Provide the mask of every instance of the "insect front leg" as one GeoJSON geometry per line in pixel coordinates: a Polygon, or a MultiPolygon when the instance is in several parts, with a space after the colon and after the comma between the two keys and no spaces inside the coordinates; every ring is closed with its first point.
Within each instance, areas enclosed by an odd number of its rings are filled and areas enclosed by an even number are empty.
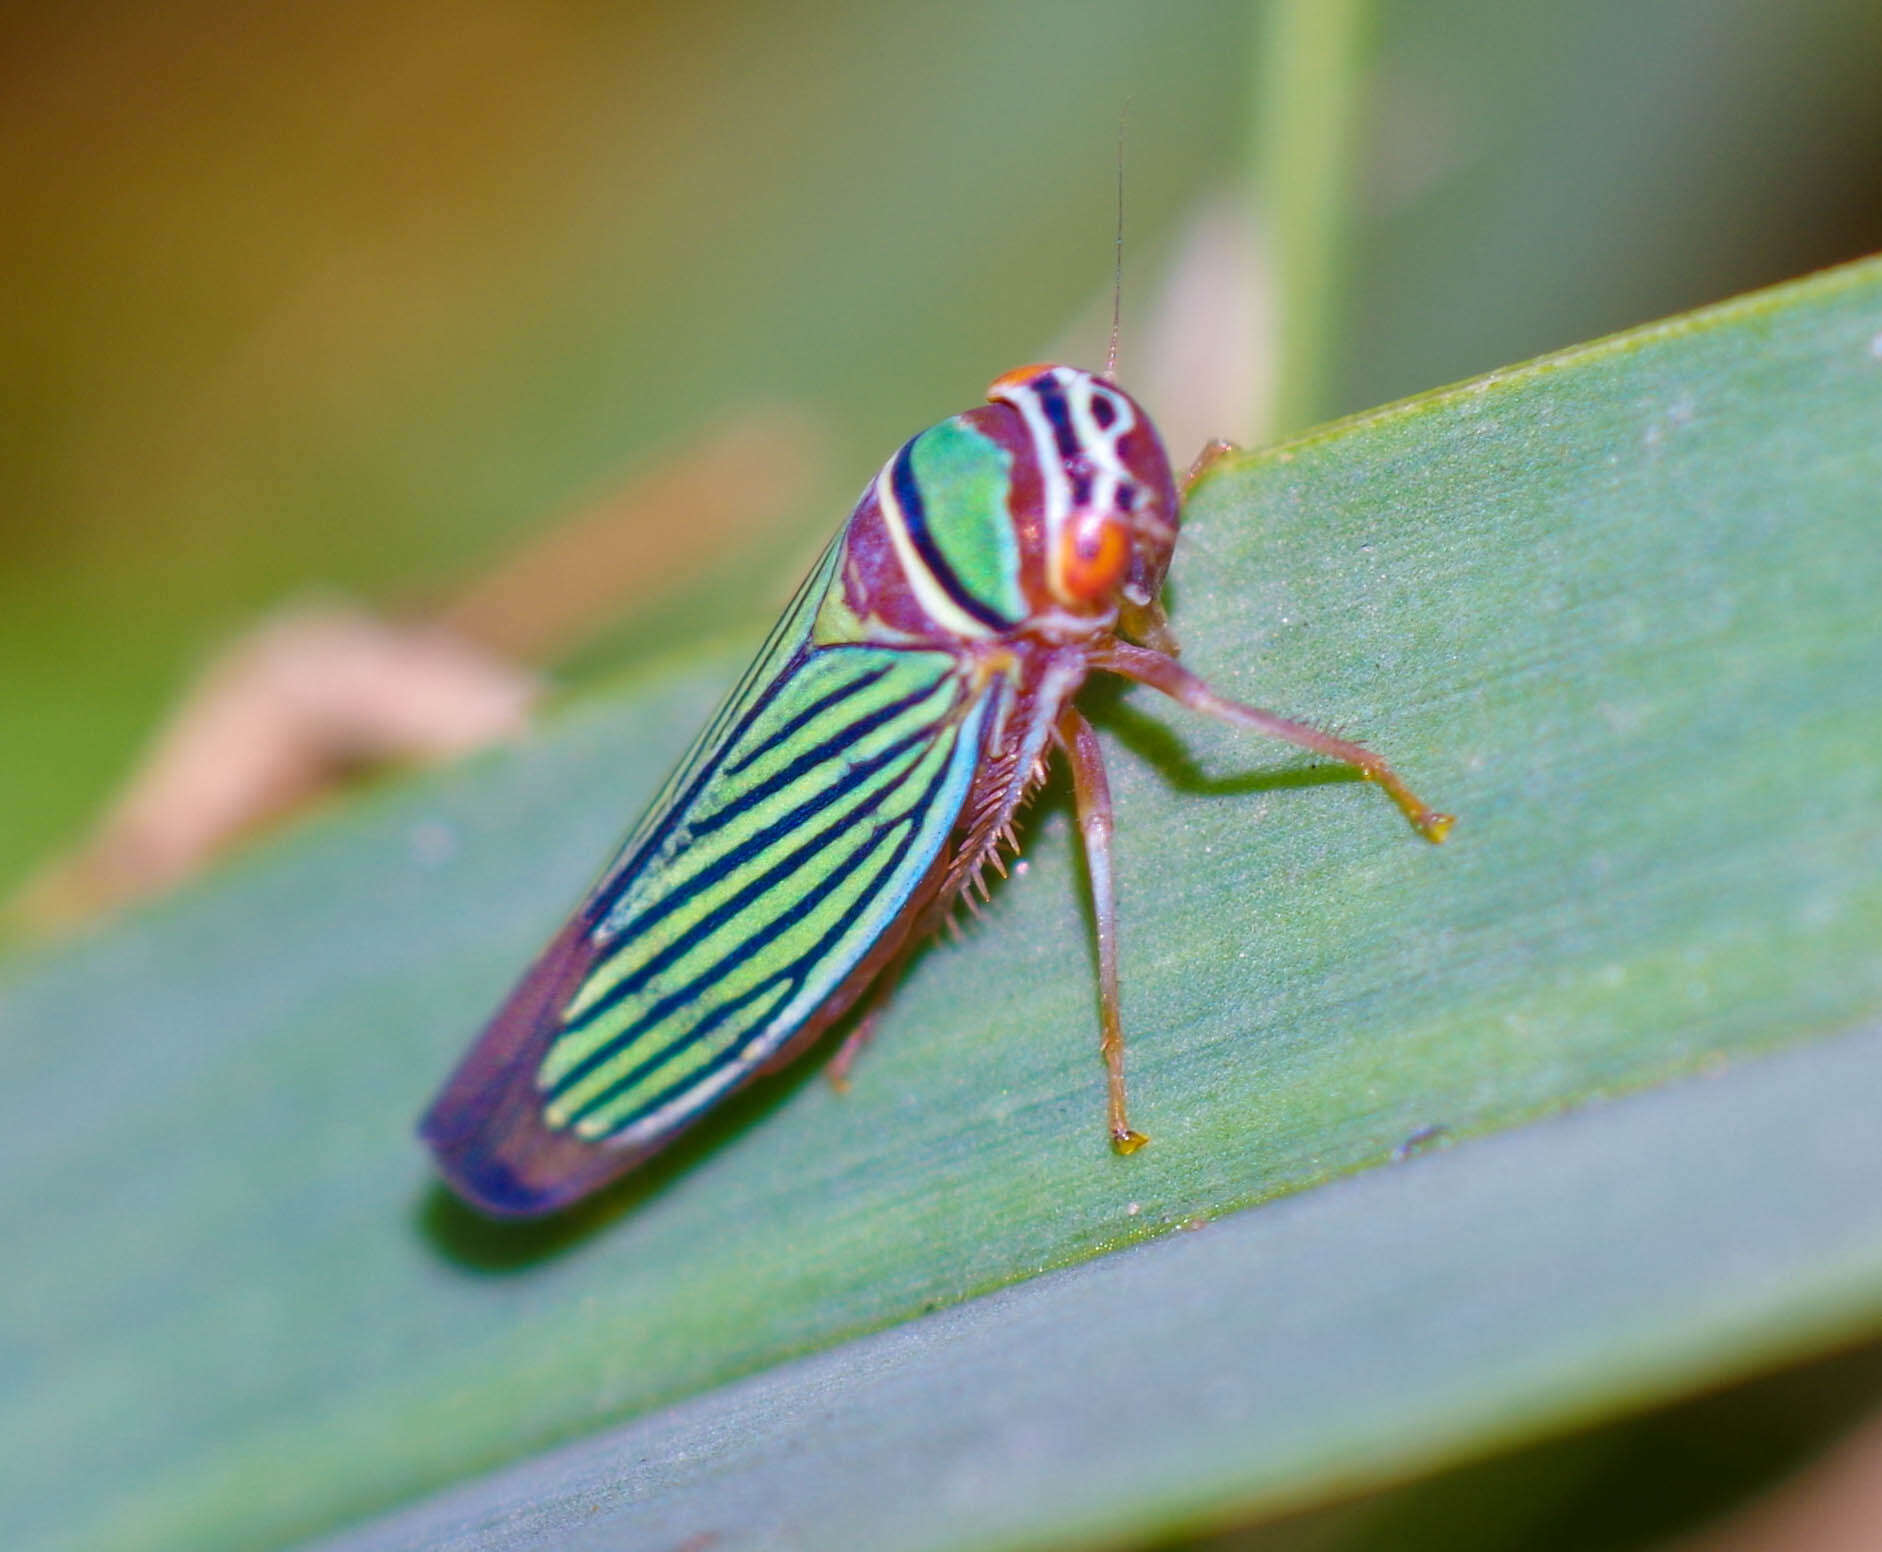
{"type": "Polygon", "coordinates": [[[1120,604],[1119,627],[1131,639],[1160,654],[1173,658],[1179,655],[1180,649],[1159,600],[1153,598],[1142,605],[1126,597],[1120,604]]]}
{"type": "Polygon", "coordinates": [[[1382,757],[1362,746],[1267,711],[1218,695],[1200,678],[1163,654],[1122,642],[1114,642],[1092,659],[1092,666],[1149,685],[1195,711],[1295,744],[1356,768],[1365,779],[1381,787],[1420,834],[1433,843],[1441,842],[1455,822],[1453,816],[1431,809],[1409,789],[1382,757]]]}
{"type": "Polygon", "coordinates": [[[1101,1027],[1101,1053],[1107,1069],[1108,1124],[1113,1148],[1122,1155],[1134,1152],[1149,1140],[1128,1125],[1123,1064],[1124,1043],[1119,1008],[1116,920],[1110,850],[1113,825],[1111,798],[1100,747],[1093,729],[1077,710],[1068,705],[1060,714],[1055,729],[1057,740],[1070,756],[1077,815],[1087,863],[1097,933],[1101,1027]]]}
{"type": "MultiPolygon", "coordinates": [[[[1160,654],[1173,658],[1180,656],[1180,650],[1160,601],[1155,598],[1134,598],[1127,593],[1120,603],[1119,625],[1124,634],[1134,641],[1160,654]]],[[[1236,443],[1216,438],[1206,444],[1191,463],[1180,483],[1182,498],[1186,502],[1195,483],[1222,459],[1242,451],[1236,443]]]]}
{"type": "Polygon", "coordinates": [[[1198,480],[1223,458],[1243,451],[1239,445],[1226,439],[1216,438],[1205,444],[1183,475],[1180,486],[1181,494],[1185,501],[1198,480]]]}

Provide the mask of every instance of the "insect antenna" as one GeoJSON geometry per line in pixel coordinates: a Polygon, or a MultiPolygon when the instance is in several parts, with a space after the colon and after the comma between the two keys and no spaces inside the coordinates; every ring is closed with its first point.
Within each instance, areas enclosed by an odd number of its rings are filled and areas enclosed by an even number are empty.
{"type": "Polygon", "coordinates": [[[1124,205],[1125,137],[1129,103],[1127,98],[1120,115],[1116,163],[1116,222],[1114,252],[1113,314],[1105,368],[1102,375],[1105,381],[1115,383],[1121,315],[1121,291],[1124,238],[1124,205]]]}

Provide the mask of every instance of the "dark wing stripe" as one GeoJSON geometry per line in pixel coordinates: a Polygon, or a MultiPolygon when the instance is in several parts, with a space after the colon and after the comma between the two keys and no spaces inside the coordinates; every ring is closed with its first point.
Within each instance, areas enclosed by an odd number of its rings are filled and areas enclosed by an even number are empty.
{"type": "MultiPolygon", "coordinates": [[[[752,961],[765,946],[804,917],[859,864],[869,845],[857,846],[813,888],[796,895],[778,888],[804,867],[834,849],[839,838],[856,831],[869,814],[851,812],[830,825],[717,908],[685,934],[685,941],[659,953],[665,969],[735,922],[743,929],[691,971],[691,978],[679,992],[670,991],[628,1019],[621,1029],[609,1032],[546,1092],[552,1100],[565,1096],[649,1034],[669,1013],[693,1000],[731,972],[752,961]],[[749,921],[738,920],[755,905],[749,921]]],[[[633,975],[638,988],[652,978],[637,971],[633,975]]],[[[579,1039],[584,1030],[571,1030],[572,1037],[579,1039]]]]}
{"type": "MultiPolygon", "coordinates": [[[[781,908],[762,925],[739,939],[736,954],[722,954],[686,984],[653,1003],[636,1026],[613,1042],[620,1047],[630,1043],[636,1034],[694,998],[809,913],[866,860],[870,847],[862,845],[805,891],[773,902],[781,908]]],[[[777,886],[792,878],[805,864],[827,850],[834,839],[866,822],[879,808],[881,793],[848,811],[690,929],[682,942],[669,946],[658,957],[664,969],[718,929],[742,914],[746,907],[773,894],[777,886]]],[[[904,812],[876,824],[877,835],[906,817],[904,812]]],[[[932,780],[917,810],[931,801],[934,784],[932,780]]],[[[634,978],[643,984],[650,976],[639,970],[634,978]]],[[[935,780],[946,776],[945,764],[935,780]]]]}
{"type": "MultiPolygon", "coordinates": [[[[842,797],[861,792],[875,777],[901,762],[906,755],[935,738],[939,720],[915,728],[869,759],[847,766],[841,780],[825,784],[794,808],[694,874],[675,884],[671,890],[653,901],[621,931],[624,937],[635,937],[647,931],[735,871],[750,869],[781,841],[804,826],[842,797]]],[[[854,815],[854,807],[842,817],[847,823],[854,815]]],[[[592,1009],[583,1009],[582,1020],[589,1020],[592,1009]]]]}
{"type": "MultiPolygon", "coordinates": [[[[929,685],[909,695],[898,698],[853,721],[823,741],[793,759],[788,765],[712,810],[689,821],[688,830],[694,836],[709,835],[818,768],[836,764],[845,749],[935,696],[935,688],[929,685]]],[[[944,719],[937,719],[927,725],[930,731],[944,719]]],[[[951,712],[954,706],[950,703],[944,709],[951,712]]]]}
{"type": "Polygon", "coordinates": [[[699,742],[712,748],[734,721],[747,722],[764,709],[764,697],[753,694],[777,679],[783,670],[783,660],[800,650],[835,572],[842,553],[842,533],[825,550],[725,703],[719,709],[699,742]]]}
{"type": "MultiPolygon", "coordinates": [[[[624,931],[622,953],[629,953],[646,930],[734,872],[748,874],[769,861],[782,842],[802,830],[804,822],[831,806],[839,797],[851,796],[855,800],[836,812],[829,823],[746,882],[660,950],[642,962],[565,1025],[571,1036],[590,1026],[733,919],[795,875],[841,835],[872,813],[893,782],[870,789],[833,781],[801,806],[736,850],[659,897],[624,931]]],[[[934,728],[917,729],[889,749],[873,769],[884,770],[915,748],[932,740],[934,728]]],[[[556,1081],[552,1093],[564,1092],[610,1053],[606,1045],[556,1081]]],[[[857,772],[857,782],[872,772],[857,772]]],[[[605,973],[605,964],[594,973],[605,973]]]]}
{"type": "MultiPolygon", "coordinates": [[[[782,982],[794,993],[802,987],[813,967],[841,942],[875,898],[882,885],[904,859],[920,827],[920,819],[931,806],[948,773],[945,764],[906,814],[878,826],[874,845],[859,849],[840,871],[822,883],[803,907],[807,910],[832,891],[864,861],[886,851],[886,856],[834,925],[806,952],[732,1001],[739,1005],[747,1004],[782,982]]],[[[609,1131],[617,1130],[666,1103],[679,1092],[742,1059],[759,1030],[746,1031],[704,1064],[637,1104],[629,1115],[610,1118],[609,1131]]],[[[669,1046],[598,1096],[585,1102],[573,1120],[600,1111],[610,1099],[645,1078],[676,1053],[669,1046]]],[[[663,1018],[733,966],[723,961],[710,975],[664,1000],[657,1015],[663,1018]]],[[[696,1028],[701,1036],[731,1015],[717,1010],[696,1028]]],[[[790,922],[786,917],[764,936],[767,942],[790,922]]]]}
{"type": "Polygon", "coordinates": [[[916,438],[904,444],[893,461],[891,469],[892,489],[910,540],[925,567],[954,603],[972,618],[996,631],[1007,631],[1014,624],[968,590],[939,548],[927,526],[923,496],[912,466],[912,452],[916,438]]]}
{"type": "MultiPolygon", "coordinates": [[[[861,846],[794,903],[793,909],[779,914],[761,930],[740,941],[740,954],[722,956],[687,983],[654,1002],[618,1043],[625,1050],[736,970],[747,956],[755,956],[845,883],[885,848],[885,844],[899,829],[900,841],[886,846],[888,856],[846,911],[836,931],[826,933],[791,965],[760,982],[759,989],[782,978],[800,982],[803,966],[824,956],[841,935],[841,927],[869,904],[876,884],[900,863],[917,828],[904,817],[878,828],[869,845],[861,846]]],[[[569,1113],[575,1123],[605,1106],[611,1099],[672,1058],[678,1045],[689,1046],[727,1017],[718,1008],[687,1030],[683,1041],[671,1041],[569,1113]]],[[[924,808],[945,773],[945,767],[924,797],[924,808]]],[[[748,993],[728,1000],[734,1005],[750,999],[748,993]]]]}
{"type": "MultiPolygon", "coordinates": [[[[796,991],[785,972],[776,972],[717,1005],[688,1031],[686,1040],[665,1046],[569,1115],[570,1125],[579,1125],[603,1113],[609,1106],[618,1106],[624,1095],[718,1030],[723,1025],[759,1003],[768,1011],[796,991]]],[[[628,1107],[625,1114],[606,1117],[605,1132],[616,1132],[658,1108],[687,1087],[702,1081],[742,1054],[755,1031],[748,1029],[743,1040],[735,1040],[699,1067],[675,1077],[657,1091],[628,1107]]]]}
{"type": "MultiPolygon", "coordinates": [[[[767,784],[766,808],[755,812],[743,805],[735,782],[715,782],[676,823],[673,837],[641,875],[624,881],[595,929],[596,960],[564,1012],[569,1027],[585,1021],[637,961],[657,948],[663,924],[679,913],[699,910],[699,895],[708,887],[723,895],[762,869],[769,845],[784,835],[776,828],[780,815],[793,811],[806,823],[847,788],[883,781],[878,757],[894,758],[896,744],[940,737],[960,713],[961,687],[949,658],[938,654],[859,654],[848,648],[820,652],[804,662],[777,692],[782,704],[772,715],[782,721],[794,697],[813,698],[832,668],[894,655],[875,694],[895,697],[891,709],[908,708],[894,720],[862,715],[868,704],[855,707],[844,735],[827,740],[830,758],[794,771],[796,780],[767,784]],[[716,803],[734,805],[741,823],[729,827],[710,823],[716,803]],[[911,681],[921,686],[915,696],[898,693],[911,681]]],[[[564,1045],[551,1068],[557,1068],[574,1054],[564,1045]]],[[[790,753],[788,748],[772,756],[774,765],[790,753]]],[[[763,735],[763,721],[751,733],[755,740],[763,735]]],[[[737,743],[728,746],[728,758],[739,754],[737,743]]]]}
{"type": "MultiPolygon", "coordinates": [[[[690,1088],[703,1085],[730,1066],[752,1062],[751,1046],[763,1026],[758,1025],[714,1054],[706,1062],[636,1103],[626,1114],[609,1118],[608,1131],[616,1132],[664,1106],[690,1088]]],[[[783,990],[787,998],[797,995],[814,970],[819,954],[812,951],[740,996],[738,1011],[759,1000],[767,993],[783,990]]],[[[873,876],[832,931],[831,937],[838,942],[855,924],[865,910],[876,887],[894,870],[908,844],[907,839],[873,876]]],[[[722,1021],[715,1016],[711,1022],[715,1026],[722,1021]]]]}
{"type": "MultiPolygon", "coordinates": [[[[694,1065],[706,1058],[700,1023],[774,968],[818,938],[848,898],[831,896],[868,862],[880,825],[913,819],[924,834],[924,868],[951,829],[979,741],[975,732],[962,765],[960,737],[984,719],[987,695],[971,700],[951,653],[842,646],[809,653],[773,689],[760,715],[722,748],[721,774],[750,748],[770,747],[769,759],[744,769],[750,792],[729,777],[711,783],[672,825],[673,841],[617,892],[611,914],[594,929],[598,956],[564,1005],[559,1030],[539,1062],[535,1079],[553,1127],[587,1113],[647,1061],[691,1049],[694,1065]],[[946,815],[926,820],[952,768],[958,786],[946,815]],[[797,744],[817,739],[809,759],[772,736],[781,725],[795,726],[797,744]],[[822,722],[804,722],[802,709],[831,702],[822,722]],[[832,703],[832,688],[867,686],[832,703]],[[770,802],[761,809],[750,795],[760,788],[770,802]],[[729,807],[732,822],[715,823],[729,807]]],[[[902,879],[896,899],[875,902],[884,925],[917,879],[902,879]]],[[[762,1006],[747,1015],[756,1028],[779,1010],[762,1006]]]]}
{"type": "Polygon", "coordinates": [[[819,605],[843,552],[841,530],[819,559],[740,680],[651,803],[645,816],[609,865],[583,908],[591,920],[602,920],[687,809],[712,778],[726,751],[768,706],[770,687],[790,674],[793,658],[801,658],[819,605]]]}
{"type": "MultiPolygon", "coordinates": [[[[791,829],[768,824],[765,839],[733,837],[739,863],[696,892],[676,917],[618,940],[567,1005],[581,1010],[550,1045],[536,1076],[546,1124],[597,1141],[647,1123],[663,1131],[688,1105],[676,1098],[697,1089],[699,1106],[740,1075],[737,1064],[755,1065],[800,1030],[900,913],[954,827],[977,760],[982,726],[995,697],[985,692],[969,701],[948,655],[860,648],[893,665],[875,694],[896,696],[910,682],[927,681],[936,703],[876,733],[875,758],[891,743],[905,748],[874,776],[858,779],[842,756],[819,768],[793,810],[806,818],[791,829]],[[811,804],[827,788],[837,789],[836,798],[811,804]]],[[[695,851],[682,850],[655,864],[620,908],[638,916],[674,889],[690,887],[686,864],[695,851]]],[[[821,697],[824,653],[814,653],[802,673],[777,689],[776,720],[794,716],[792,697],[821,697]]]]}
{"type": "Polygon", "coordinates": [[[823,696],[813,701],[750,750],[727,762],[721,768],[726,776],[738,774],[785,742],[821,715],[877,683],[889,673],[889,666],[884,664],[838,685],[823,696]]]}

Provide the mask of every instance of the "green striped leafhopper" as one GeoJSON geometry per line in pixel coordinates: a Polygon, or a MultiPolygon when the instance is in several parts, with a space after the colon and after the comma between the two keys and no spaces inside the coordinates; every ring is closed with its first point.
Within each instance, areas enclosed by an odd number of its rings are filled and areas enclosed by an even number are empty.
{"type": "MultiPolygon", "coordinates": [[[[948,418],[909,440],[877,475],[750,667],[603,876],[494,1017],[423,1119],[421,1131],[454,1189],[490,1214],[525,1217],[560,1209],[648,1157],[737,1086],[801,1051],[872,986],[885,993],[903,956],[1014,841],[1012,820],[1057,747],[1069,756],[1095,909],[1110,1138],[1121,1153],[1143,1144],[1126,1119],[1110,857],[1111,809],[1099,744],[1071,699],[1092,669],[1146,683],[1195,709],[1349,763],[1383,788],[1425,837],[1441,841],[1452,820],[1425,807],[1371,751],[1216,694],[1177,663],[1158,599],[1178,531],[1179,497],[1162,441],[1140,406],[1105,376],[1062,366],[1027,366],[998,378],[985,405],[948,418]]],[[[839,1074],[868,1034],[866,1014],[836,1057],[839,1074]]]]}

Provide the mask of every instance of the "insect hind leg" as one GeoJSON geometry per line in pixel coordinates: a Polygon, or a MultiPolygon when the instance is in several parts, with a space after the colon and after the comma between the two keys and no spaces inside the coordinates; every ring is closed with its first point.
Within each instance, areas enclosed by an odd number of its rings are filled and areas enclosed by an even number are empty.
{"type": "Polygon", "coordinates": [[[1149,1140],[1128,1125],[1123,1061],[1124,1047],[1120,1010],[1116,916],[1111,861],[1111,840],[1114,826],[1110,792],[1100,747],[1091,725],[1074,707],[1063,708],[1054,729],[1057,740],[1068,754],[1072,769],[1075,805],[1087,863],[1097,937],[1101,1027],[1100,1051],[1107,1070],[1107,1119],[1113,1149],[1122,1154],[1134,1153],[1149,1140]]]}

